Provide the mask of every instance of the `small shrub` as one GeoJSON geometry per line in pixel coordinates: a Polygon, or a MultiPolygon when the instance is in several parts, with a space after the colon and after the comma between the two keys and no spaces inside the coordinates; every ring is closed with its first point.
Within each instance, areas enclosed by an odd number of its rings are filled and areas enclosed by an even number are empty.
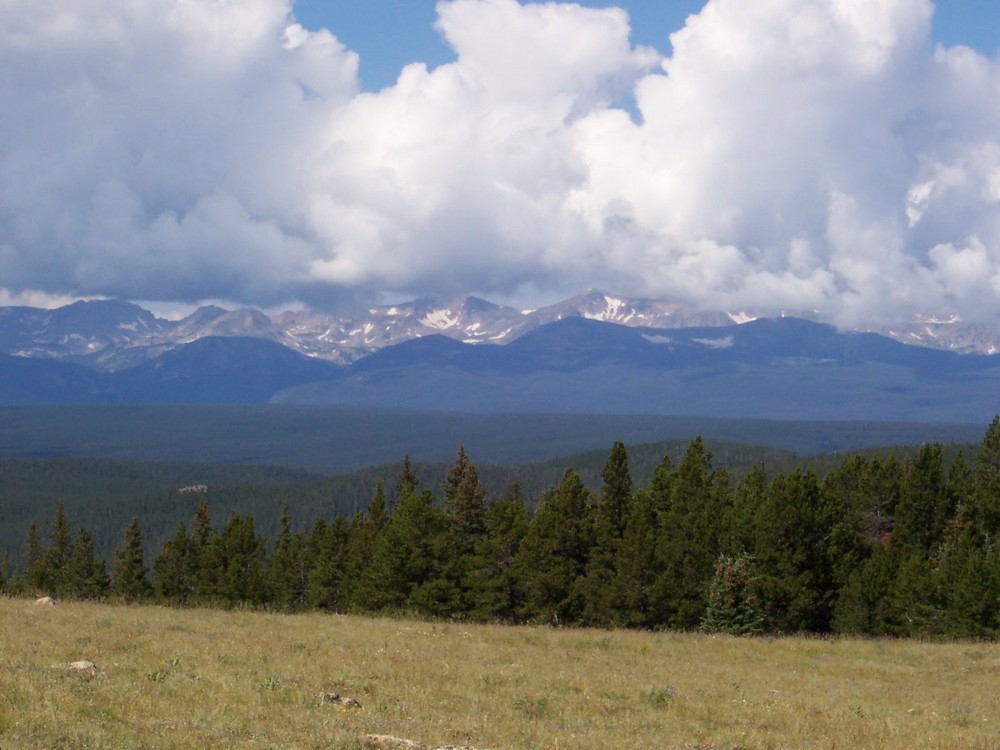
{"type": "Polygon", "coordinates": [[[673,700],[675,696],[675,689],[671,686],[665,686],[665,687],[650,689],[644,696],[648,702],[655,706],[664,706],[670,704],[673,700]]]}

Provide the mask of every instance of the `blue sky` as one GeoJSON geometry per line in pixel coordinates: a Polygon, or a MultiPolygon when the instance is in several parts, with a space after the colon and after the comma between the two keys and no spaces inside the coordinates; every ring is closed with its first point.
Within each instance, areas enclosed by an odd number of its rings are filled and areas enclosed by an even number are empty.
{"type": "Polygon", "coordinates": [[[929,0],[633,0],[620,5],[522,4],[514,0],[295,0],[3,0],[0,20],[0,304],[54,304],[82,297],[116,297],[163,304],[322,308],[468,294],[530,308],[592,288],[727,311],[816,311],[845,326],[887,326],[920,315],[997,325],[1000,318],[1000,29],[997,0],[954,0],[936,10],[929,0]]]}
{"type": "MultiPolygon", "coordinates": [[[[402,65],[420,60],[431,67],[453,60],[453,54],[433,27],[436,19],[435,0],[294,0],[294,14],[309,29],[327,28],[361,57],[361,79],[366,89],[378,89],[394,83],[402,65]]],[[[950,0],[936,5],[933,29],[934,41],[946,45],[965,44],[991,56],[1000,48],[1000,4],[994,0],[950,0]]],[[[669,34],[682,27],[688,15],[699,12],[705,4],[704,0],[626,0],[616,3],[584,0],[578,4],[595,8],[607,7],[613,4],[627,11],[631,22],[633,43],[652,45],[665,54],[669,53],[669,34]]]]}

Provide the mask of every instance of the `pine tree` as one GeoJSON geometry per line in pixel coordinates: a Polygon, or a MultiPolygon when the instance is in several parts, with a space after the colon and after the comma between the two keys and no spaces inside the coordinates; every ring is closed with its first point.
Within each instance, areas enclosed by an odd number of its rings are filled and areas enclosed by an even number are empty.
{"type": "Polygon", "coordinates": [[[915,460],[905,466],[895,511],[894,524],[888,544],[889,560],[892,583],[883,612],[883,627],[888,634],[898,636],[941,634],[943,627],[943,608],[942,593],[936,583],[935,566],[931,559],[933,550],[941,545],[949,518],[953,517],[955,497],[948,491],[940,444],[923,446],[915,460]]]}
{"type": "Polygon", "coordinates": [[[451,551],[447,518],[442,511],[434,507],[432,494],[426,490],[405,492],[399,499],[387,524],[376,540],[371,563],[365,571],[364,592],[360,598],[363,608],[379,611],[411,610],[421,615],[444,616],[454,613],[459,593],[458,581],[445,575],[451,551]]]}
{"type": "Polygon", "coordinates": [[[407,457],[396,483],[398,495],[396,504],[387,522],[375,539],[370,564],[365,568],[361,585],[357,592],[357,601],[363,609],[378,611],[410,610],[423,615],[446,616],[457,612],[460,591],[453,564],[453,546],[447,515],[434,506],[432,493],[428,490],[419,491],[407,457]]]}
{"type": "Polygon", "coordinates": [[[682,629],[698,628],[707,605],[707,593],[722,546],[722,522],[730,510],[726,474],[712,472],[710,455],[700,437],[690,443],[672,481],[669,505],[661,516],[657,548],[657,569],[661,572],[654,588],[655,607],[667,626],[682,629]]]}
{"type": "Polygon", "coordinates": [[[754,533],[756,517],[767,495],[768,480],[766,468],[761,464],[753,467],[734,492],[732,505],[723,522],[723,547],[731,557],[737,558],[744,554],[753,555],[755,542],[754,533]]]}
{"type": "Polygon", "coordinates": [[[146,578],[146,571],[142,543],[141,529],[137,518],[133,518],[124,533],[122,542],[114,551],[114,561],[111,574],[110,589],[112,594],[128,602],[142,600],[151,593],[151,587],[146,578]]]}
{"type": "Polygon", "coordinates": [[[266,597],[266,589],[264,581],[265,542],[255,533],[253,516],[242,517],[234,512],[230,516],[218,537],[218,546],[221,554],[223,575],[221,594],[224,600],[231,604],[247,603],[252,604],[262,603],[266,597]]]}
{"type": "Polygon", "coordinates": [[[419,481],[414,472],[412,466],[409,456],[406,455],[394,485],[394,491],[396,504],[405,495],[413,494],[419,485],[419,481]]]}
{"type": "Polygon", "coordinates": [[[267,582],[268,588],[268,601],[276,607],[289,611],[298,611],[305,608],[308,602],[308,578],[310,565],[306,541],[303,536],[292,531],[288,505],[285,503],[279,521],[279,526],[274,548],[268,564],[267,582]]]}
{"type": "Polygon", "coordinates": [[[589,494],[575,470],[567,469],[559,486],[548,490],[543,494],[530,527],[520,547],[515,563],[516,574],[523,583],[526,597],[520,615],[522,619],[534,619],[555,624],[570,624],[580,619],[584,606],[578,584],[585,571],[592,545],[592,525],[589,517],[590,507],[589,494]]]}
{"type": "Polygon", "coordinates": [[[798,469],[792,473],[775,477],[771,484],[765,501],[758,512],[754,547],[759,573],[761,605],[770,625],[781,632],[826,632],[829,628],[835,596],[831,561],[828,546],[832,524],[815,472],[798,469]]]}
{"type": "Polygon", "coordinates": [[[626,449],[622,442],[616,441],[602,470],[602,491],[593,510],[593,543],[584,577],[580,584],[580,592],[585,604],[581,617],[583,623],[593,625],[621,624],[622,617],[616,605],[619,554],[632,500],[632,484],[626,449]]]}
{"type": "Polygon", "coordinates": [[[873,550],[872,555],[850,574],[846,583],[841,589],[833,611],[832,630],[838,634],[878,636],[889,635],[892,631],[890,603],[894,585],[897,565],[896,555],[889,551],[888,546],[880,543],[873,550]]]}
{"type": "Polygon", "coordinates": [[[349,526],[343,558],[343,570],[341,594],[341,606],[346,610],[374,611],[382,606],[379,593],[373,590],[371,584],[372,577],[368,572],[378,541],[391,517],[388,510],[381,479],[376,484],[371,501],[366,513],[356,515],[349,526]]]}
{"type": "Polygon", "coordinates": [[[68,592],[74,597],[86,599],[98,599],[105,595],[109,582],[104,561],[96,556],[93,541],[90,535],[84,528],[79,528],[77,537],[70,551],[67,569],[68,592]]]}
{"type": "Polygon", "coordinates": [[[474,619],[508,622],[515,622],[524,599],[524,593],[520,582],[515,573],[514,564],[520,545],[530,526],[531,516],[526,507],[519,486],[515,482],[501,498],[488,504],[485,515],[485,533],[477,544],[469,576],[469,588],[472,595],[471,615],[474,619]]]}
{"type": "Polygon", "coordinates": [[[980,445],[976,458],[974,469],[974,495],[967,508],[970,521],[981,535],[988,535],[995,539],[1000,533],[1000,415],[996,415],[992,421],[980,445]]]}
{"type": "Polygon", "coordinates": [[[941,537],[948,520],[954,512],[950,496],[947,491],[941,444],[923,445],[917,458],[905,471],[900,499],[896,507],[895,522],[892,534],[892,544],[899,546],[904,546],[913,551],[926,554],[941,541],[941,537]]]}
{"type": "Polygon", "coordinates": [[[875,520],[871,530],[868,525],[872,522],[871,511],[879,502],[872,499],[870,464],[863,456],[857,456],[844,462],[839,469],[827,475],[822,488],[822,504],[832,524],[829,537],[826,541],[827,554],[831,565],[833,598],[837,599],[852,575],[871,555],[875,545],[888,528],[887,521],[875,520]]]}
{"type": "Polygon", "coordinates": [[[473,553],[476,545],[485,531],[485,514],[486,504],[485,491],[480,483],[476,468],[467,457],[463,446],[459,446],[456,462],[446,472],[444,507],[450,523],[455,542],[456,554],[461,557],[467,557],[473,553]]]}
{"type": "Polygon", "coordinates": [[[388,520],[389,516],[389,511],[383,487],[382,480],[378,479],[376,483],[372,498],[367,509],[367,519],[377,534],[382,529],[388,520]]]}
{"type": "Polygon", "coordinates": [[[71,586],[67,569],[73,541],[71,531],[65,515],[64,506],[59,504],[56,511],[49,534],[49,543],[43,554],[44,580],[44,588],[57,597],[69,594],[71,586]]]}
{"type": "Polygon", "coordinates": [[[189,538],[185,524],[181,522],[173,537],[165,542],[153,563],[153,587],[158,598],[169,603],[180,604],[187,602],[195,590],[192,542],[189,538]]]}
{"type": "Polygon", "coordinates": [[[347,568],[346,561],[349,542],[350,527],[344,517],[338,517],[329,525],[321,517],[315,521],[309,540],[309,556],[311,565],[308,576],[308,602],[311,607],[334,612],[344,611],[346,605],[345,596],[345,573],[347,568]]]}
{"type": "Polygon", "coordinates": [[[44,550],[36,524],[34,520],[29,525],[24,544],[24,582],[27,587],[38,592],[45,591],[47,578],[45,565],[44,550]]]}
{"type": "Polygon", "coordinates": [[[941,582],[947,595],[944,599],[943,625],[942,632],[949,637],[983,639],[996,637],[999,625],[997,612],[1000,607],[1000,576],[995,553],[990,546],[977,546],[967,542],[956,551],[953,559],[947,569],[941,571],[941,582]]]}
{"type": "Polygon", "coordinates": [[[449,527],[447,539],[442,539],[442,543],[451,547],[446,564],[445,578],[458,582],[460,600],[455,603],[456,609],[465,612],[472,608],[474,599],[469,578],[475,562],[476,549],[486,532],[486,493],[480,482],[477,470],[465,454],[464,447],[460,446],[455,463],[447,470],[444,491],[444,508],[449,527]]]}
{"type": "Polygon", "coordinates": [[[657,553],[657,544],[661,519],[669,508],[674,474],[669,456],[665,456],[654,471],[650,484],[637,492],[630,509],[620,547],[616,566],[619,573],[614,585],[614,607],[617,619],[622,625],[649,628],[662,624],[666,620],[658,609],[654,593],[655,585],[663,573],[657,553]]]}
{"type": "Polygon", "coordinates": [[[190,566],[186,577],[192,589],[191,600],[198,603],[211,603],[224,599],[225,579],[225,566],[219,537],[211,522],[208,504],[204,501],[198,503],[194,517],[192,517],[188,560],[190,566]]]}
{"type": "Polygon", "coordinates": [[[934,632],[952,637],[971,638],[989,638],[995,634],[998,626],[997,616],[1000,605],[1000,578],[993,540],[979,536],[978,531],[959,508],[943,533],[943,540],[930,556],[930,571],[933,592],[931,601],[934,613],[934,632]]]}

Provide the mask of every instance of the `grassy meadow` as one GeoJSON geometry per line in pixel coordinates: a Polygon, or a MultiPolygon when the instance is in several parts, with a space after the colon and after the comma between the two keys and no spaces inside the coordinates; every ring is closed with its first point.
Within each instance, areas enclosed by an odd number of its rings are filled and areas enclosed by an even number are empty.
{"type": "Polygon", "coordinates": [[[994,690],[1000,651],[998,644],[802,639],[741,639],[700,635],[449,624],[313,614],[295,615],[74,603],[43,607],[28,600],[0,598],[0,748],[329,748],[404,747],[403,743],[375,745],[365,735],[386,735],[434,747],[566,749],[649,748],[992,748],[1000,735],[1000,695],[994,690]],[[357,699],[361,707],[345,708],[323,701],[324,692],[357,699]],[[95,662],[96,674],[66,667],[77,659],[95,662]]]}

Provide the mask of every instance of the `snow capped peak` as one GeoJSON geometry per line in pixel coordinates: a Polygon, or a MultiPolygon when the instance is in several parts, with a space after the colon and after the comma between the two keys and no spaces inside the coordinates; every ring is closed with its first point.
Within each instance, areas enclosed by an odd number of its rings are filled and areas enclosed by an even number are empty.
{"type": "Polygon", "coordinates": [[[459,318],[449,309],[438,309],[427,313],[420,321],[423,325],[440,330],[446,330],[454,327],[459,324],[459,318]]]}

